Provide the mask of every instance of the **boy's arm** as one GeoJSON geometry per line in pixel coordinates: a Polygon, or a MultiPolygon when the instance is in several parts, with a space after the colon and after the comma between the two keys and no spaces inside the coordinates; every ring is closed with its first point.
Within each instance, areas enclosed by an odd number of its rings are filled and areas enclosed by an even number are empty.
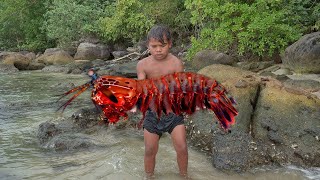
{"type": "Polygon", "coordinates": [[[143,66],[142,63],[143,65],[142,61],[139,61],[137,64],[136,70],[137,72],[137,77],[139,80],[144,79],[148,78],[146,76],[145,70],[144,72],[143,66]]]}

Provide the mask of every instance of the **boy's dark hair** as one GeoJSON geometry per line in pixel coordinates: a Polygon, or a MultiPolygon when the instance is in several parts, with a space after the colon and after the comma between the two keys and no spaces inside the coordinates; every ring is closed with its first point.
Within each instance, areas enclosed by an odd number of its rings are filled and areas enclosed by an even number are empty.
{"type": "Polygon", "coordinates": [[[161,42],[162,43],[164,43],[164,38],[165,38],[169,41],[171,41],[171,34],[168,27],[161,25],[155,25],[157,26],[153,26],[149,32],[147,38],[147,42],[149,42],[151,38],[153,38],[161,42]]]}

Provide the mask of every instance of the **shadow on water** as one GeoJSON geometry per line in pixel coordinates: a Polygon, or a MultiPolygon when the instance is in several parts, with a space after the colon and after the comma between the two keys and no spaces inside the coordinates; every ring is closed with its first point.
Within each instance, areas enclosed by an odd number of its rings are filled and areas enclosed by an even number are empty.
{"type": "MultiPolygon", "coordinates": [[[[36,136],[40,123],[47,121],[55,122],[62,117],[70,117],[73,112],[81,107],[88,106],[92,106],[90,98],[90,92],[86,92],[76,99],[70,107],[62,115],[56,112],[60,104],[54,103],[57,99],[57,94],[61,94],[75,85],[83,84],[89,80],[87,76],[83,75],[71,75],[51,73],[34,72],[21,72],[9,75],[1,74],[0,83],[0,179],[143,179],[144,175],[143,163],[144,145],[142,131],[135,129],[122,129],[110,128],[106,130],[102,128],[98,131],[87,134],[77,134],[70,137],[72,142],[73,138],[88,138],[95,145],[84,148],[62,151],[41,147],[36,136]]],[[[212,167],[210,158],[192,147],[189,147],[189,174],[192,179],[259,179],[263,180],[268,179],[286,179],[290,180],[301,179],[320,179],[320,169],[303,169],[291,166],[285,168],[269,167],[261,167],[242,174],[227,172],[222,172],[212,167]]],[[[175,154],[171,141],[170,136],[164,135],[160,142],[159,152],[157,156],[156,173],[156,179],[179,179],[175,154]]]]}

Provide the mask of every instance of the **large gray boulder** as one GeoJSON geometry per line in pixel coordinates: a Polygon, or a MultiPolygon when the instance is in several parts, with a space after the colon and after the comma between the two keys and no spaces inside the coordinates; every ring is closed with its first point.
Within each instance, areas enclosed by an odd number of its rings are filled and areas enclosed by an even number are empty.
{"type": "Polygon", "coordinates": [[[235,63],[236,61],[234,58],[228,55],[217,51],[211,50],[204,50],[197,53],[192,61],[192,67],[197,70],[201,70],[200,69],[213,64],[218,64],[231,65],[235,63]]]}
{"type": "Polygon", "coordinates": [[[78,46],[77,51],[74,57],[75,60],[94,60],[99,59],[106,60],[109,58],[110,54],[109,48],[105,45],[101,44],[96,44],[84,42],[85,43],[82,43],[78,46]]]}
{"type": "Polygon", "coordinates": [[[308,34],[299,39],[299,40],[290,46],[286,48],[285,52],[282,59],[284,66],[293,70],[298,73],[320,73],[320,32],[316,32],[314,33],[308,34]]]}

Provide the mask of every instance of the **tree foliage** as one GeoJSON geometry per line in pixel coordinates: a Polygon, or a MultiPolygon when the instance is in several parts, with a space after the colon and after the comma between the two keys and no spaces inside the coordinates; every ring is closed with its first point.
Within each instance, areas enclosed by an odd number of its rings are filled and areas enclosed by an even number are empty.
{"type": "Polygon", "coordinates": [[[132,42],[136,42],[144,38],[149,29],[155,24],[164,24],[170,27],[172,31],[180,37],[184,34],[188,33],[190,29],[188,29],[191,24],[189,20],[190,15],[186,10],[184,6],[184,0],[160,0],[156,1],[144,0],[119,0],[109,5],[106,9],[107,16],[101,19],[101,24],[100,26],[103,37],[110,41],[115,41],[128,40],[132,42]]]}
{"type": "MultiPolygon", "coordinates": [[[[215,1],[207,0],[186,0],[185,4],[192,14],[191,22],[200,29],[192,39],[192,47],[189,52],[188,56],[191,57],[198,51],[204,49],[214,49],[234,54],[240,54],[249,53],[264,56],[271,55],[276,52],[280,52],[284,50],[288,44],[298,39],[302,34],[305,27],[306,23],[296,23],[304,18],[299,14],[294,14],[298,6],[294,5],[293,1],[277,0],[258,0],[252,1],[232,0],[219,0],[215,1]],[[289,2],[293,3],[290,6],[287,6],[289,2]]],[[[302,1],[299,2],[301,6],[302,1]]],[[[294,1],[298,3],[298,0],[294,1]]],[[[300,8],[304,8],[302,5],[300,8]]]]}
{"type": "Polygon", "coordinates": [[[159,0],[155,1],[149,0],[71,0],[67,1],[59,0],[3,0],[0,4],[0,50],[25,50],[38,51],[54,46],[70,46],[70,43],[88,35],[95,36],[109,43],[123,42],[128,43],[134,43],[146,37],[148,30],[155,24],[164,24],[170,27],[176,42],[183,43],[191,43],[192,47],[189,49],[188,56],[191,60],[196,52],[205,49],[214,49],[234,55],[244,55],[251,54],[262,57],[281,52],[291,43],[295,41],[304,34],[320,30],[320,3],[316,0],[159,0]]]}
{"type": "Polygon", "coordinates": [[[109,5],[106,9],[108,11],[106,12],[108,16],[104,17],[100,19],[100,30],[101,34],[106,40],[111,41],[119,41],[129,39],[136,41],[140,39],[145,33],[153,24],[153,20],[149,19],[142,11],[143,5],[139,0],[119,0],[109,5]]]}
{"type": "Polygon", "coordinates": [[[58,45],[63,47],[68,46],[74,41],[78,40],[82,37],[91,33],[96,33],[97,31],[96,25],[97,21],[104,13],[103,6],[99,5],[99,1],[89,0],[71,0],[67,1],[61,0],[53,0],[52,4],[49,4],[49,9],[45,15],[46,19],[43,26],[47,32],[47,36],[51,39],[57,41],[58,45]]]}
{"type": "Polygon", "coordinates": [[[182,38],[184,38],[188,35],[190,35],[192,29],[192,25],[190,21],[190,17],[191,17],[190,11],[187,11],[184,5],[184,0],[160,0],[156,1],[145,1],[143,11],[146,13],[149,18],[154,20],[155,24],[164,24],[168,26],[171,30],[174,35],[176,35],[178,40],[180,39],[180,42],[183,42],[182,38]]]}
{"type": "Polygon", "coordinates": [[[8,0],[2,0],[0,7],[0,45],[0,49],[8,49],[19,50],[23,49],[28,50],[42,50],[50,45],[50,41],[47,41],[45,32],[41,27],[44,20],[43,15],[46,11],[44,4],[47,1],[39,0],[14,0],[16,1],[8,0]]]}

